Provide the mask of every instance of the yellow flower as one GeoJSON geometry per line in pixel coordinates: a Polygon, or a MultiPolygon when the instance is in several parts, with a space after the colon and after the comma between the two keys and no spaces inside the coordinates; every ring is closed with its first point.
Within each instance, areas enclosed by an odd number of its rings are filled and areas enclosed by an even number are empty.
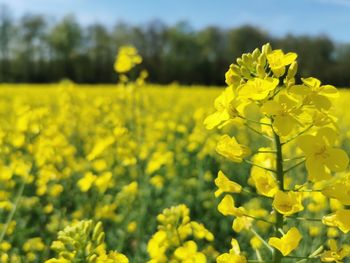
{"type": "Polygon", "coordinates": [[[138,54],[137,49],[132,46],[123,46],[119,49],[114,66],[115,71],[119,73],[125,73],[129,71],[136,65],[141,63],[142,61],[142,57],[138,54]]]}
{"type": "Polygon", "coordinates": [[[13,169],[10,168],[10,167],[2,165],[0,165],[0,181],[6,181],[11,180],[11,179],[13,175],[13,169]]]}
{"type": "Polygon", "coordinates": [[[316,213],[321,211],[327,209],[327,198],[322,193],[318,192],[310,192],[312,193],[308,193],[308,195],[310,198],[310,200],[307,205],[307,209],[308,211],[316,213]]]}
{"type": "Polygon", "coordinates": [[[107,137],[102,139],[96,142],[96,143],[91,150],[87,156],[87,160],[91,161],[93,160],[103,153],[106,149],[108,147],[114,143],[115,142],[115,138],[113,136],[109,136],[107,137]]]}
{"type": "Polygon", "coordinates": [[[257,236],[255,236],[251,238],[250,241],[250,245],[251,245],[253,249],[259,249],[261,248],[263,243],[262,242],[257,236]]]}
{"type": "Polygon", "coordinates": [[[0,244],[0,251],[2,251],[6,252],[12,248],[10,247],[12,247],[10,243],[6,241],[2,241],[0,244]]]}
{"type": "Polygon", "coordinates": [[[312,237],[316,237],[320,235],[322,231],[322,228],[318,226],[310,226],[309,229],[309,235],[312,237]]]}
{"type": "Polygon", "coordinates": [[[177,248],[174,253],[175,257],[180,260],[184,263],[204,263],[206,262],[206,258],[204,254],[200,252],[197,251],[197,246],[195,242],[193,241],[186,241],[182,246],[177,248]]]}
{"type": "Polygon", "coordinates": [[[262,100],[268,97],[269,93],[275,89],[278,85],[279,84],[279,80],[275,78],[259,79],[261,78],[253,78],[255,79],[248,80],[247,83],[243,84],[239,86],[238,95],[242,97],[247,99],[258,100],[262,100]]]}
{"type": "Polygon", "coordinates": [[[159,189],[163,188],[164,184],[164,178],[160,175],[156,175],[152,177],[149,180],[150,184],[154,186],[155,188],[159,189]]]}
{"type": "Polygon", "coordinates": [[[70,263],[71,261],[71,260],[63,258],[58,258],[60,259],[54,258],[48,260],[46,260],[45,263],[70,263]]]}
{"type": "Polygon", "coordinates": [[[55,184],[51,186],[48,191],[48,194],[53,197],[57,197],[62,193],[64,189],[62,185],[60,184],[55,184]]]}
{"type": "Polygon", "coordinates": [[[225,81],[227,85],[233,88],[237,87],[239,84],[241,80],[241,77],[239,72],[237,71],[240,69],[235,68],[235,65],[233,64],[231,64],[229,68],[225,74],[225,81]]]}
{"type": "Polygon", "coordinates": [[[306,105],[310,104],[314,105],[317,109],[322,110],[328,110],[332,104],[329,98],[333,98],[339,96],[338,90],[333,86],[329,85],[325,85],[321,86],[320,80],[311,77],[309,78],[302,78],[303,85],[296,85],[291,87],[289,91],[295,94],[304,96],[303,104],[306,105]]]}
{"type": "Polygon", "coordinates": [[[23,250],[27,252],[32,251],[41,251],[45,249],[45,245],[40,237],[35,237],[37,238],[33,238],[29,239],[25,242],[23,246],[23,250]]]}
{"type": "Polygon", "coordinates": [[[137,224],[136,221],[134,221],[130,222],[127,226],[127,232],[129,233],[133,233],[135,232],[137,228],[137,224]]]}
{"type": "Polygon", "coordinates": [[[251,170],[251,175],[250,179],[256,188],[258,193],[265,196],[272,197],[273,197],[278,190],[278,185],[276,180],[272,172],[266,170],[255,166],[253,166],[251,170]]]}
{"type": "Polygon", "coordinates": [[[247,103],[242,102],[234,93],[231,87],[227,87],[220,96],[215,99],[214,105],[216,112],[210,115],[204,120],[204,124],[207,129],[212,129],[218,126],[221,128],[223,126],[231,119],[235,118],[239,115],[243,115],[243,111],[247,103]]]}
{"type": "Polygon", "coordinates": [[[253,220],[252,218],[246,216],[243,216],[235,218],[232,225],[232,229],[236,232],[238,233],[242,231],[243,230],[247,230],[251,228],[253,220]]]}
{"type": "Polygon", "coordinates": [[[289,255],[293,250],[297,248],[302,237],[300,233],[297,228],[293,227],[287,232],[287,233],[280,238],[274,237],[270,238],[268,242],[269,244],[270,245],[277,249],[285,256],[289,255]]]}
{"type": "Polygon", "coordinates": [[[77,183],[77,184],[79,188],[82,192],[87,192],[91,187],[95,181],[97,177],[90,172],[86,173],[85,174],[77,183]]]}
{"type": "Polygon", "coordinates": [[[333,198],[339,200],[342,204],[346,205],[350,205],[350,174],[347,174],[349,175],[339,177],[338,179],[326,185],[322,190],[322,194],[330,198],[333,198]]]}
{"type": "Polygon", "coordinates": [[[304,208],[301,202],[302,197],[300,193],[294,192],[293,191],[285,192],[279,190],[274,196],[273,207],[280,213],[287,216],[298,212],[303,210],[304,208]]]}
{"type": "Polygon", "coordinates": [[[334,213],[324,216],[322,219],[323,224],[324,224],[328,226],[338,227],[343,233],[346,233],[350,231],[350,210],[342,209],[340,209],[334,213]]]}
{"type": "Polygon", "coordinates": [[[267,59],[270,67],[276,77],[278,77],[282,76],[285,72],[285,66],[289,65],[295,61],[297,57],[297,54],[290,52],[286,54],[285,55],[283,51],[279,49],[278,50],[274,50],[268,54],[267,55],[267,59]]]}
{"type": "Polygon", "coordinates": [[[113,187],[112,177],[113,177],[112,173],[110,172],[105,172],[98,176],[97,176],[94,182],[94,183],[99,191],[99,192],[103,193],[109,188],[113,187]]]}
{"type": "Polygon", "coordinates": [[[221,195],[221,194],[225,192],[230,193],[240,193],[242,189],[242,186],[235,182],[228,179],[222,171],[220,170],[216,179],[215,180],[215,184],[218,188],[217,192],[216,190],[215,193],[215,197],[217,197],[221,195]]]}
{"type": "Polygon", "coordinates": [[[225,195],[225,196],[219,204],[218,207],[218,211],[224,215],[226,215],[224,216],[230,215],[234,216],[239,217],[244,215],[244,208],[242,207],[236,208],[235,206],[233,197],[229,195],[225,195]]]}
{"type": "Polygon", "coordinates": [[[339,172],[343,171],[347,168],[349,161],[348,156],[344,150],[333,147],[337,138],[335,131],[327,127],[319,129],[316,135],[307,135],[301,136],[298,140],[298,144],[301,149],[305,154],[306,158],[306,166],[308,173],[310,181],[318,181],[328,179],[331,177],[330,171],[339,172]]]}
{"type": "Polygon", "coordinates": [[[192,228],[193,234],[196,238],[201,239],[205,239],[209,241],[213,241],[214,239],[214,235],[208,230],[204,227],[204,225],[195,221],[191,221],[191,223],[190,223],[192,228]]]}
{"type": "Polygon", "coordinates": [[[298,107],[298,102],[289,96],[285,94],[280,94],[276,100],[269,100],[263,105],[261,109],[263,113],[269,115],[273,117],[273,121],[272,125],[278,135],[282,136],[286,136],[290,134],[300,123],[298,119],[298,115],[302,113],[298,107]]]}
{"type": "Polygon", "coordinates": [[[232,138],[226,134],[221,136],[219,140],[217,145],[216,150],[219,154],[234,162],[241,162],[244,157],[249,156],[250,152],[249,148],[243,145],[239,144],[233,136],[232,138]]]}
{"type": "Polygon", "coordinates": [[[147,245],[147,251],[150,256],[150,258],[154,260],[150,262],[166,262],[167,260],[166,252],[169,245],[167,241],[167,235],[165,231],[157,231],[152,237],[149,241],[147,245]]]}
{"type": "Polygon", "coordinates": [[[233,101],[234,95],[233,91],[231,87],[227,87],[222,93],[220,96],[215,99],[214,106],[216,110],[217,111],[210,115],[204,120],[204,125],[205,125],[207,129],[213,129],[213,128],[230,119],[231,115],[231,110],[230,112],[231,104],[232,99],[233,101]]]}
{"type": "Polygon", "coordinates": [[[348,247],[338,248],[336,241],[334,239],[330,239],[329,241],[328,239],[328,245],[330,249],[331,250],[324,251],[321,255],[321,261],[324,262],[342,262],[343,258],[344,258],[350,254],[350,248],[348,247]]]}
{"type": "Polygon", "coordinates": [[[230,249],[229,253],[225,253],[216,258],[216,262],[219,263],[246,263],[247,261],[245,257],[246,256],[241,255],[240,252],[240,248],[238,243],[236,239],[232,239],[231,242],[232,249],[230,249]]]}
{"type": "Polygon", "coordinates": [[[106,253],[105,249],[100,249],[100,251],[98,251],[98,255],[99,254],[95,262],[98,263],[127,263],[129,262],[128,258],[124,255],[115,251],[109,251],[108,254],[106,253]]]}
{"type": "Polygon", "coordinates": [[[327,229],[327,237],[330,238],[335,238],[339,237],[340,234],[338,229],[333,227],[331,227],[327,229]]]}

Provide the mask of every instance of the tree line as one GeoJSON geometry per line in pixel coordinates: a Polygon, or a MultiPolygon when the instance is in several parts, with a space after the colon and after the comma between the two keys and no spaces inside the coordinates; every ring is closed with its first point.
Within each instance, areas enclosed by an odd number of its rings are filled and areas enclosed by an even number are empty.
{"type": "Polygon", "coordinates": [[[326,82],[339,86],[350,87],[350,44],[340,44],[336,43],[326,36],[298,36],[288,35],[284,37],[274,37],[264,30],[248,25],[235,28],[224,29],[216,26],[211,26],[195,31],[188,22],[180,22],[170,27],[157,19],[146,24],[137,26],[119,22],[113,28],[97,23],[86,26],[81,26],[73,15],[68,15],[55,23],[43,15],[30,14],[14,19],[9,9],[5,6],[0,6],[0,82],[15,82],[38,83],[54,82],[67,78],[78,83],[116,83],[118,78],[113,69],[113,64],[119,46],[126,44],[132,44],[138,49],[144,60],[142,65],[149,73],[149,82],[164,84],[176,81],[182,84],[193,84],[220,85],[224,84],[224,74],[232,62],[244,52],[249,52],[267,42],[271,43],[274,48],[281,48],[287,51],[297,52],[301,76],[315,76],[326,82]]]}

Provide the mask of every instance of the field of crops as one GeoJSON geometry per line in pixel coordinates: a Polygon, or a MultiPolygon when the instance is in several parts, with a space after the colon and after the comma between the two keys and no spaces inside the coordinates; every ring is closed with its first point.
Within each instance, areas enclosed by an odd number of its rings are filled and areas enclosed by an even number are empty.
{"type": "Polygon", "coordinates": [[[349,235],[350,214],[345,205],[350,205],[350,178],[346,173],[348,161],[346,153],[350,151],[350,114],[347,110],[350,93],[342,89],[338,99],[320,94],[322,103],[304,91],[290,95],[298,104],[297,96],[305,96],[301,106],[293,108],[294,100],[288,100],[282,92],[267,99],[273,87],[259,93],[248,92],[244,95],[263,109],[265,120],[256,106],[248,107],[243,115],[239,114],[241,104],[234,108],[228,89],[203,87],[161,86],[140,83],[88,86],[64,81],[55,85],[0,85],[0,262],[151,262],[274,262],[283,256],[283,262],[343,262],[350,251],[349,235]],[[285,111],[279,114],[273,110],[279,107],[285,111]],[[278,178],[280,167],[284,178],[278,178]],[[310,113],[311,119],[304,116],[305,112],[310,113]],[[284,168],[279,166],[278,159],[284,164],[284,168]],[[308,123],[299,128],[301,122],[308,123]]]}

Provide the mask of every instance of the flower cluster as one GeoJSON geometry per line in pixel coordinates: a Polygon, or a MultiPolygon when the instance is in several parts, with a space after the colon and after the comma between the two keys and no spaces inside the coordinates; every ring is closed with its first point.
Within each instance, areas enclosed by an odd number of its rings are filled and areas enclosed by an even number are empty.
{"type": "Polygon", "coordinates": [[[51,248],[53,250],[57,253],[58,257],[47,260],[44,263],[64,263],[75,262],[104,263],[127,263],[129,262],[126,256],[115,251],[106,251],[106,246],[104,242],[105,236],[103,229],[102,223],[100,222],[93,224],[92,220],[83,220],[68,226],[63,230],[58,233],[58,239],[52,243],[51,248]]]}
{"type": "Polygon", "coordinates": [[[147,249],[150,256],[150,263],[174,262],[193,262],[202,263],[206,262],[207,256],[211,256],[214,252],[209,245],[205,250],[199,250],[198,246],[194,239],[200,240],[213,241],[214,237],[210,231],[206,229],[204,225],[195,221],[191,221],[189,214],[189,209],[183,204],[164,209],[162,213],[158,215],[157,219],[159,223],[157,232],[152,237],[148,243],[147,249]]]}
{"type": "MultiPolygon", "coordinates": [[[[284,53],[281,49],[273,50],[269,44],[265,44],[261,50],[257,49],[238,58],[236,64],[232,64],[226,74],[226,82],[228,86],[215,101],[214,106],[216,111],[205,119],[204,123],[207,129],[228,127],[233,124],[245,126],[255,134],[261,136],[266,144],[262,148],[253,149],[241,144],[227,133],[221,136],[216,147],[217,153],[229,160],[238,163],[244,161],[251,165],[250,177],[247,181],[256,190],[244,187],[231,180],[220,171],[215,182],[219,189],[215,194],[227,193],[218,205],[219,212],[226,216],[232,216],[241,221],[251,222],[245,226],[253,236],[263,240],[269,236],[269,241],[263,242],[272,253],[271,261],[263,258],[257,250],[257,260],[267,260],[261,262],[281,262],[282,258],[296,250],[295,258],[320,257],[324,262],[338,261],[349,254],[346,249],[333,255],[328,251],[316,250],[307,255],[302,255],[296,251],[303,237],[297,227],[297,222],[313,221],[329,226],[338,228],[346,234],[350,229],[350,211],[342,206],[349,204],[349,176],[338,175],[334,178],[334,173],[346,171],[349,161],[347,153],[339,147],[339,129],[332,114],[333,99],[340,95],[334,86],[322,84],[320,80],[312,77],[297,79],[297,53],[284,53]],[[247,210],[248,204],[237,207],[232,194],[243,194],[258,195],[265,202],[262,209],[267,214],[271,214],[272,218],[257,215],[256,211],[247,210]],[[327,209],[335,211],[328,215],[322,214],[323,218],[306,218],[327,209]],[[252,226],[261,222],[267,223],[269,231],[260,228],[262,234],[252,226]],[[327,197],[331,198],[329,207],[324,203],[327,197]],[[305,164],[307,175],[302,171],[305,164]],[[337,206],[330,203],[337,201],[337,206]],[[300,216],[301,212],[306,217],[300,216]]],[[[236,249],[232,249],[229,254],[225,253],[218,258],[216,262],[246,262],[246,258],[236,249]],[[228,255],[239,259],[231,260],[228,255]]],[[[330,241],[331,250],[335,250],[334,241],[330,241]]]]}

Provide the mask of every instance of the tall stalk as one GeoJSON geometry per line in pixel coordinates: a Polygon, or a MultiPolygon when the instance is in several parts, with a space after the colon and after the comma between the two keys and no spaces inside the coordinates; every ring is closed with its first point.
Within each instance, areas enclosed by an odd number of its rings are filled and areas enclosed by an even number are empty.
{"type": "MultiPolygon", "coordinates": [[[[284,177],[283,162],[282,145],[280,139],[280,137],[273,129],[275,147],[276,153],[276,178],[278,182],[279,188],[282,191],[284,191],[284,177]]],[[[274,210],[276,216],[275,229],[275,236],[280,237],[282,236],[282,233],[278,229],[282,229],[284,221],[283,215],[280,213],[275,209],[274,210]]],[[[273,262],[276,263],[280,263],[282,259],[282,255],[280,251],[276,249],[274,249],[273,258],[273,262]]]]}

